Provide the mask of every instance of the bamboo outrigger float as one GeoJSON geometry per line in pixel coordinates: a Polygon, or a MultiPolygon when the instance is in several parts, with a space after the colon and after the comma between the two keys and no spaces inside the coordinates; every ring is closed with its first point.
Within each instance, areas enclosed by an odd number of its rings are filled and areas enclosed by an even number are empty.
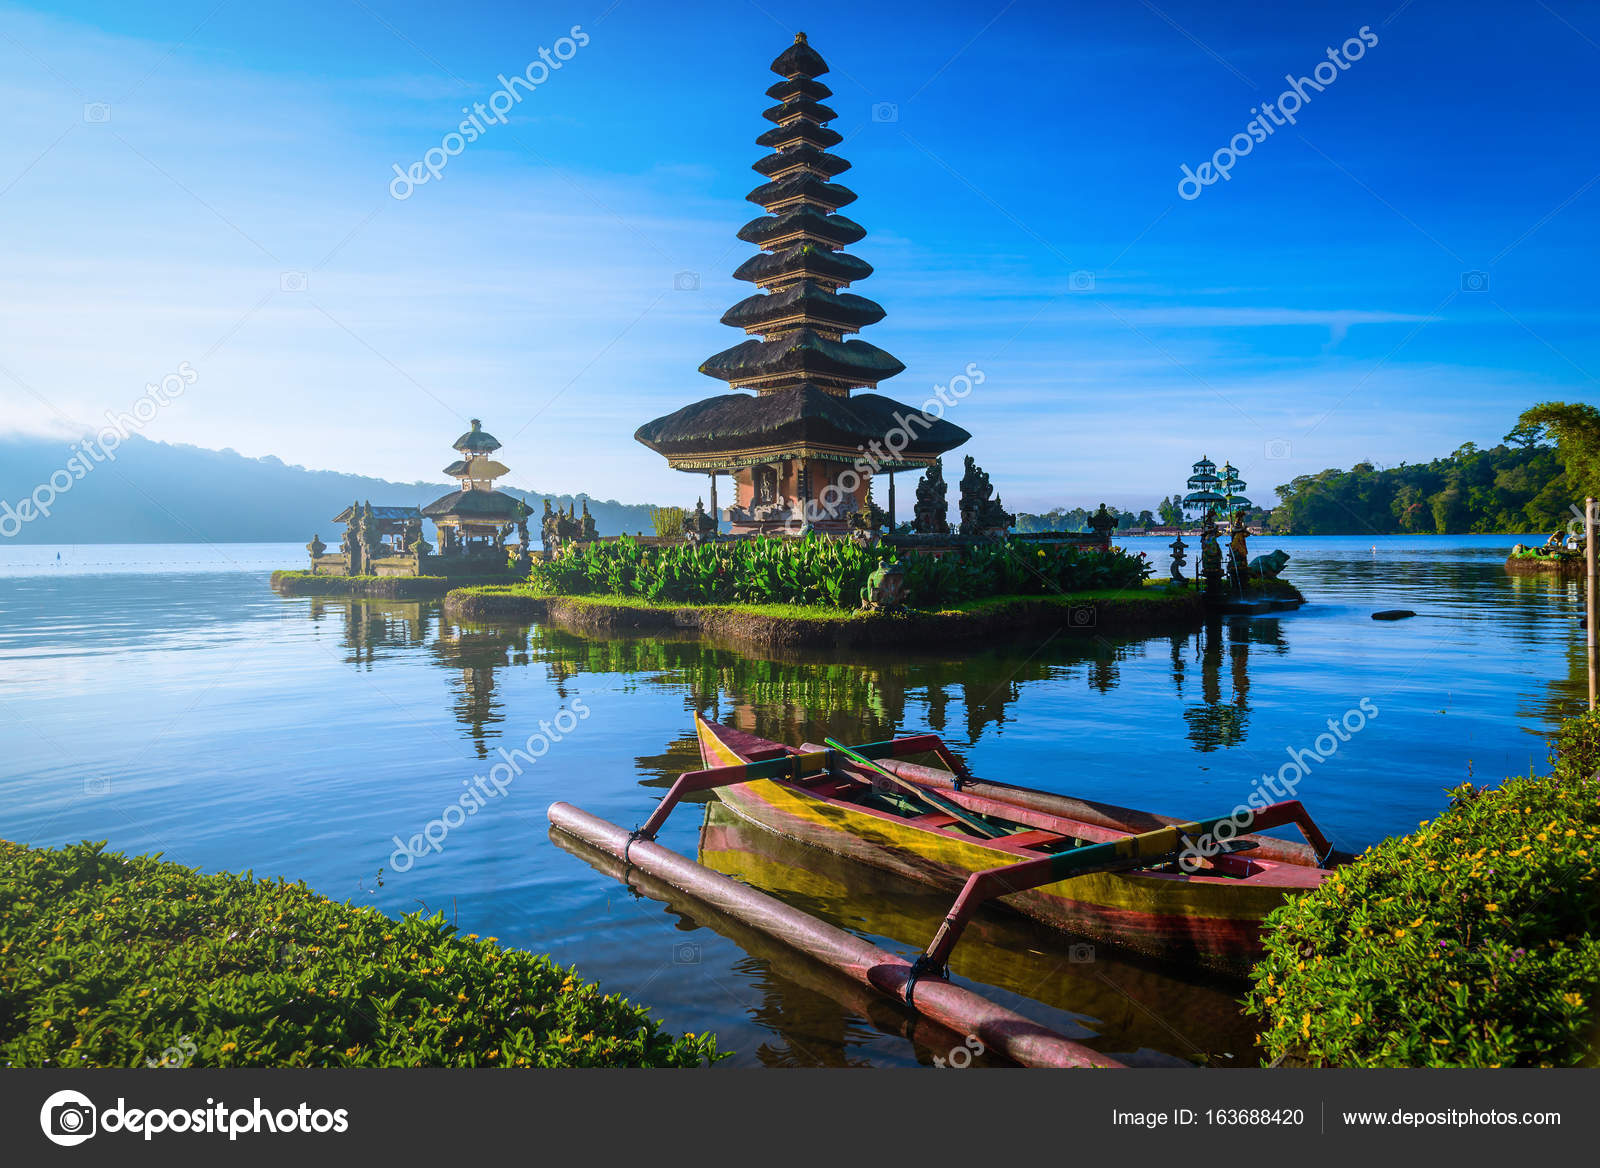
{"type": "Polygon", "coordinates": [[[1297,800],[1273,804],[1249,813],[1247,826],[1260,830],[1292,824],[1301,830],[1305,844],[1241,834],[1237,814],[1188,822],[975,779],[937,736],[924,734],[851,748],[835,741],[793,748],[695,717],[704,769],[683,773],[643,826],[631,833],[561,802],[549,808],[552,824],[675,885],[962,1032],[976,1033],[1015,1061],[1051,1065],[1108,1065],[1108,1060],[948,982],[948,958],[978,908],[995,899],[1046,924],[1160,957],[1186,959],[1216,970],[1241,973],[1261,951],[1261,920],[1289,896],[1317,887],[1326,876],[1334,851],[1297,800]],[[652,841],[685,795],[713,790],[738,815],[779,834],[958,892],[955,903],[920,958],[908,962],[658,846],[652,841]],[[902,760],[916,754],[934,754],[947,769],[921,767],[902,760]]]}

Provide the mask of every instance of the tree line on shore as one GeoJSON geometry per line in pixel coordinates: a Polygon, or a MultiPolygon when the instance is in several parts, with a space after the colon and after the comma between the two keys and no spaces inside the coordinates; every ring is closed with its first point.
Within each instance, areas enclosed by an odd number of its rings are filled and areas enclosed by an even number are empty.
{"type": "MultiPolygon", "coordinates": [[[[1581,513],[1581,500],[1588,495],[1600,496],[1600,409],[1584,404],[1545,402],[1525,410],[1501,443],[1486,449],[1468,441],[1447,456],[1420,463],[1381,468],[1366,459],[1346,470],[1334,468],[1299,476],[1275,489],[1280,503],[1270,510],[1254,508],[1245,511],[1246,522],[1277,534],[1316,535],[1515,533],[1553,531],[1581,513]]],[[[1194,525],[1195,519],[1184,514],[1180,497],[1175,494],[1140,512],[1113,509],[1120,531],[1194,525]]],[[[1086,508],[1056,508],[1042,514],[1018,513],[1016,531],[1083,530],[1090,512],[1086,508]]]]}
{"type": "Polygon", "coordinates": [[[1525,410],[1501,443],[1485,450],[1468,441],[1445,458],[1381,469],[1364,460],[1348,470],[1329,469],[1312,475],[1303,475],[1277,488],[1280,501],[1268,520],[1271,531],[1287,534],[1447,534],[1546,531],[1566,524],[1585,495],[1600,493],[1600,411],[1590,405],[1546,402],[1525,410]]]}

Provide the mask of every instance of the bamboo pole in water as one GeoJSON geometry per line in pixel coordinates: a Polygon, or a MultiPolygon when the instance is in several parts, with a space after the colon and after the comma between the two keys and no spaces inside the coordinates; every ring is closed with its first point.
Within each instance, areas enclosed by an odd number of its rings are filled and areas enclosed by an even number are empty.
{"type": "Polygon", "coordinates": [[[1597,674],[1597,616],[1600,612],[1596,587],[1600,584],[1600,573],[1597,568],[1596,527],[1596,499],[1588,496],[1585,501],[1585,538],[1586,582],[1585,591],[1586,613],[1586,655],[1588,682],[1589,710],[1595,710],[1597,701],[1597,691],[1600,687],[1600,678],[1597,674]]]}
{"type": "MultiPolygon", "coordinates": [[[[767,934],[865,986],[896,1001],[903,1001],[912,964],[853,935],[647,840],[633,841],[624,829],[561,801],[547,809],[551,824],[574,837],[692,895],[743,924],[767,934]]],[[[957,1034],[977,1036],[986,1046],[1023,1066],[1120,1068],[1120,1061],[1086,1047],[966,989],[939,978],[930,977],[915,983],[915,1010],[957,1034]]]]}

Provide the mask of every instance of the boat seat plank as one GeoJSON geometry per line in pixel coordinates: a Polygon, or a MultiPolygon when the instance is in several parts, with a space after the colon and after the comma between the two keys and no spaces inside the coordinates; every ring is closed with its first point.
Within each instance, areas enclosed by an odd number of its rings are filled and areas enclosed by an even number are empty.
{"type": "Polygon", "coordinates": [[[1056,842],[1064,838],[1060,833],[1046,830],[1030,830],[1003,837],[991,842],[1010,850],[1028,850],[1035,849],[1042,845],[1056,842]]]}

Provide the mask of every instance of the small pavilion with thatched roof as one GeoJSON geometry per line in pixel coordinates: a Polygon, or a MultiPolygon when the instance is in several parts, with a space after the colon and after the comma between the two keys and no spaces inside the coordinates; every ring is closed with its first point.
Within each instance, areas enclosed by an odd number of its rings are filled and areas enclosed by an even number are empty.
{"type": "Polygon", "coordinates": [[[454,448],[462,456],[444,469],[444,473],[458,479],[459,489],[424,506],[421,513],[433,521],[437,529],[441,554],[487,550],[502,547],[512,528],[527,515],[526,504],[521,500],[494,489],[495,480],[510,470],[491,456],[502,444],[481,427],[479,419],[471,419],[471,429],[456,440],[454,448]]]}

